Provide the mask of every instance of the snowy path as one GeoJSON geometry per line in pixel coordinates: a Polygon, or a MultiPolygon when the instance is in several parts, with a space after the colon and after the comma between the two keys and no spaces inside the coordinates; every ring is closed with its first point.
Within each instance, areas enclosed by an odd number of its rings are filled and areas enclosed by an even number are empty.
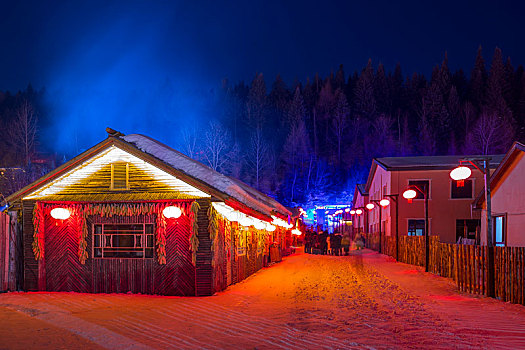
{"type": "Polygon", "coordinates": [[[212,297],[198,298],[62,293],[12,293],[0,295],[0,349],[53,348],[108,348],[137,349],[141,348],[212,349],[234,348],[249,349],[403,349],[525,349],[525,307],[457,293],[454,284],[449,280],[427,274],[412,266],[393,262],[391,258],[366,250],[347,257],[316,256],[301,254],[287,258],[281,263],[268,268],[212,297]]]}

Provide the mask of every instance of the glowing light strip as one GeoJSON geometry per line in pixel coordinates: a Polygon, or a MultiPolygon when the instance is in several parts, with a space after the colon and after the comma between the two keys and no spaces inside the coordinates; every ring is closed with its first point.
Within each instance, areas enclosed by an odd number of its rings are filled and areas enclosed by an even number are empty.
{"type": "Polygon", "coordinates": [[[272,223],[274,225],[280,226],[288,229],[293,227],[293,225],[292,224],[288,224],[288,222],[277,217],[272,215],[273,220],[272,223]]]}
{"type": "Polygon", "coordinates": [[[126,152],[115,146],[111,147],[73,169],[41,188],[25,196],[24,199],[33,199],[53,195],[61,192],[71,186],[79,183],[111,163],[122,161],[127,162],[132,164],[149,175],[153,177],[153,179],[170,187],[175,191],[197,197],[209,197],[211,196],[177,178],[134,156],[126,152]]]}
{"type": "Polygon", "coordinates": [[[272,231],[276,228],[272,228],[272,225],[266,221],[260,220],[252,216],[248,215],[236,210],[233,208],[222,202],[213,202],[212,205],[218,213],[227,219],[231,221],[237,221],[242,225],[246,227],[253,226],[258,229],[264,229],[268,231],[272,231]],[[234,218],[234,220],[231,219],[234,218]]]}

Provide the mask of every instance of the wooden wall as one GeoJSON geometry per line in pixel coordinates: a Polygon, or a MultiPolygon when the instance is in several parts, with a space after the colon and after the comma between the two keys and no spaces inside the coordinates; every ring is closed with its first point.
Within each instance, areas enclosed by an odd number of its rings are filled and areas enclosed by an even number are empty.
{"type": "Polygon", "coordinates": [[[209,236],[208,225],[209,221],[208,216],[208,210],[211,204],[209,199],[196,200],[199,203],[200,207],[197,218],[198,226],[198,232],[199,246],[196,261],[196,274],[195,276],[196,280],[195,291],[197,296],[206,296],[214,294],[213,285],[213,273],[212,260],[211,241],[209,236]]]}
{"type": "Polygon", "coordinates": [[[27,291],[38,291],[39,271],[39,262],[35,260],[34,254],[32,249],[33,235],[34,230],[33,223],[33,210],[35,202],[33,201],[23,201],[22,206],[22,216],[23,230],[22,234],[23,240],[23,265],[24,275],[23,289],[27,291]]]}
{"type": "Polygon", "coordinates": [[[61,222],[53,219],[47,214],[45,218],[45,256],[43,261],[36,262],[31,245],[33,241],[32,230],[32,203],[24,203],[24,288],[31,291],[42,290],[105,293],[124,293],[128,292],[150,294],[173,295],[195,295],[195,267],[193,266],[189,249],[190,219],[186,214],[175,220],[168,220],[166,230],[166,265],[158,264],[156,253],[153,259],[92,259],[92,223],[129,223],[136,222],[155,223],[155,215],[101,217],[97,216],[89,217],[87,243],[88,258],[83,266],[79,261],[78,252],[79,233],[67,221],[61,222]]]}
{"type": "MultiPolygon", "coordinates": [[[[33,234],[32,212],[35,202],[25,201],[23,205],[24,289],[30,291],[42,290],[105,293],[124,293],[128,292],[149,294],[172,295],[190,295],[207,296],[224,289],[230,284],[239,282],[263,267],[268,257],[268,239],[263,248],[258,247],[259,232],[252,227],[247,229],[220,219],[215,251],[212,250],[208,227],[208,209],[211,204],[209,199],[198,200],[200,207],[197,217],[199,246],[196,258],[196,267],[193,266],[189,240],[191,222],[189,216],[184,215],[174,221],[169,221],[166,230],[166,265],[159,265],[155,254],[155,259],[92,259],[92,223],[125,223],[138,222],[155,223],[155,215],[137,216],[89,217],[87,242],[88,250],[88,258],[84,265],[79,262],[78,253],[79,232],[66,221],[62,222],[55,220],[47,213],[45,217],[45,241],[44,260],[36,261],[32,250],[33,234]],[[245,254],[238,254],[239,235],[244,235],[245,254]]],[[[285,237],[283,232],[274,232],[277,242],[281,244],[285,237]]],[[[280,261],[280,254],[274,259],[280,261]]]]}
{"type": "Polygon", "coordinates": [[[18,242],[17,235],[16,218],[12,219],[9,214],[0,212],[0,291],[15,291],[17,288],[17,270],[16,261],[18,256],[17,251],[18,242]]]}

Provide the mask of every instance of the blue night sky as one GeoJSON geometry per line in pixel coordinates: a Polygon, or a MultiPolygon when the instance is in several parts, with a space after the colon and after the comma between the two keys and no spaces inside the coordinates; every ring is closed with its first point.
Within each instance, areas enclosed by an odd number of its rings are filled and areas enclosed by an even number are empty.
{"type": "Polygon", "coordinates": [[[57,150],[88,147],[105,137],[105,127],[110,126],[125,133],[142,132],[173,145],[176,129],[214,117],[213,96],[225,77],[233,83],[243,80],[249,84],[257,71],[264,74],[268,89],[279,72],[290,86],[296,79],[302,81],[318,72],[323,77],[343,63],[347,74],[362,69],[370,57],[375,66],[381,61],[389,71],[400,61],[405,76],[415,71],[429,75],[433,66],[440,62],[447,50],[451,69],[463,68],[469,76],[479,44],[483,46],[485,59],[489,63],[495,46],[499,46],[515,65],[525,63],[523,3],[471,1],[355,1],[351,2],[265,1],[224,2],[220,1],[124,1],[120,2],[94,1],[4,1],[0,9],[0,90],[17,91],[30,83],[37,89],[45,87],[49,97],[53,121],[44,132],[57,150]]]}

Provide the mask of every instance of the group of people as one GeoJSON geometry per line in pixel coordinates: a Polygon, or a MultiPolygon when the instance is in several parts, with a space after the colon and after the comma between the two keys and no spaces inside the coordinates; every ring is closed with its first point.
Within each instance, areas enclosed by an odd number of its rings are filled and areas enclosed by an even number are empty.
{"type": "Polygon", "coordinates": [[[335,256],[348,255],[351,242],[350,238],[347,234],[343,235],[339,233],[329,234],[325,231],[318,232],[306,231],[305,234],[305,252],[312,254],[335,255],[335,256]]]}
{"type": "MultiPolygon", "coordinates": [[[[347,233],[343,234],[337,233],[330,234],[326,231],[314,232],[315,231],[306,230],[304,238],[305,252],[312,254],[333,255],[337,256],[348,255],[352,241],[347,233]]],[[[359,232],[354,238],[354,243],[357,250],[364,248],[365,244],[365,238],[359,232]]]]}

